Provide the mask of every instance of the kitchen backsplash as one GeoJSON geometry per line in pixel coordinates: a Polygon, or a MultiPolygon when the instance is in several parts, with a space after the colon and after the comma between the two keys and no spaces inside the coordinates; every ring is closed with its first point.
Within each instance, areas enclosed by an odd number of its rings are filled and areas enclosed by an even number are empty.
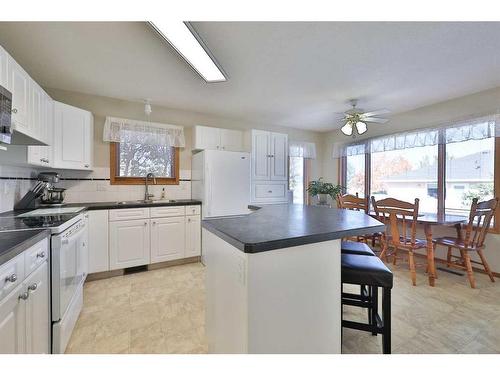
{"type": "MultiPolygon", "coordinates": [[[[66,188],[65,203],[99,202],[133,200],[144,199],[144,185],[111,185],[109,179],[109,168],[96,168],[91,172],[84,171],[58,170],[61,180],[56,186],[66,188]]],[[[0,212],[11,211],[16,202],[20,200],[29,189],[36,182],[36,177],[41,170],[27,167],[7,166],[0,165],[0,212]]],[[[180,185],[152,185],[150,191],[157,198],[161,197],[162,188],[165,188],[166,199],[191,199],[191,170],[180,170],[180,185]]]]}

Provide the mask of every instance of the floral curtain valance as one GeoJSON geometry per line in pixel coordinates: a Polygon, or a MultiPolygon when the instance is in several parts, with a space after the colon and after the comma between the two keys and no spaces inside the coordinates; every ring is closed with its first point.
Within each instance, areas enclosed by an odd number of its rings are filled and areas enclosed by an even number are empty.
{"type": "Polygon", "coordinates": [[[180,126],[172,125],[136,120],[125,119],[112,117],[106,117],[103,135],[103,141],[108,142],[121,142],[178,147],[185,147],[184,127],[180,126]]]}
{"type": "Polygon", "coordinates": [[[289,144],[289,156],[294,157],[301,157],[311,159],[316,159],[316,147],[315,143],[311,142],[304,142],[291,141],[289,144]]]}
{"type": "Polygon", "coordinates": [[[448,124],[433,128],[423,129],[401,133],[365,140],[359,143],[344,145],[340,148],[340,156],[338,147],[334,147],[333,157],[358,155],[361,154],[404,149],[408,148],[428,146],[482,139],[500,136],[500,119],[499,115],[492,115],[478,118],[465,120],[448,124]]]}

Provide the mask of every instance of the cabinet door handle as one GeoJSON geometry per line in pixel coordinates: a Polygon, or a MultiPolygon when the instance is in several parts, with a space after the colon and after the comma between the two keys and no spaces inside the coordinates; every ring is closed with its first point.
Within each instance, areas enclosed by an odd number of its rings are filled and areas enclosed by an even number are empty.
{"type": "Polygon", "coordinates": [[[154,225],[156,225],[156,222],[154,221],[151,223],[154,225]]]}
{"type": "Polygon", "coordinates": [[[19,295],[18,299],[21,300],[27,300],[29,297],[29,293],[27,292],[22,293],[21,295],[19,295]]]}
{"type": "Polygon", "coordinates": [[[188,222],[191,222],[191,218],[188,218],[188,222]]]}
{"type": "Polygon", "coordinates": [[[17,281],[17,276],[16,274],[12,274],[12,275],[5,278],[5,282],[12,282],[12,283],[17,281]]]}
{"type": "Polygon", "coordinates": [[[17,114],[18,110],[15,108],[14,107],[11,111],[11,113],[16,114],[17,114]]]}
{"type": "Polygon", "coordinates": [[[42,251],[42,252],[37,253],[36,257],[39,258],[43,258],[41,259],[45,258],[46,255],[45,252],[42,251]]]}
{"type": "Polygon", "coordinates": [[[147,222],[144,222],[144,226],[147,226],[147,222]]]}
{"type": "Polygon", "coordinates": [[[33,285],[28,286],[28,291],[35,291],[38,287],[39,286],[35,283],[31,284],[33,285]]]}
{"type": "Polygon", "coordinates": [[[272,190],[268,190],[268,193],[272,193],[272,190]]]}
{"type": "Polygon", "coordinates": [[[85,164],[84,166],[85,168],[89,168],[89,164],[85,164]]]}

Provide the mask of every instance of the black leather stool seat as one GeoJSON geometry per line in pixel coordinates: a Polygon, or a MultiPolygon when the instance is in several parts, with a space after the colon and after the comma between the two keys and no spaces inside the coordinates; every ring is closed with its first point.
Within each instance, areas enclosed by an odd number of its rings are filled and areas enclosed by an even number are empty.
{"type": "Polygon", "coordinates": [[[341,254],[341,278],[343,283],[374,286],[386,288],[393,288],[393,274],[378,257],[354,255],[352,254],[341,254]]]}
{"type": "Polygon", "coordinates": [[[341,244],[341,253],[344,254],[351,254],[369,256],[375,256],[375,254],[371,248],[366,244],[361,242],[347,241],[342,241],[341,244]]]}

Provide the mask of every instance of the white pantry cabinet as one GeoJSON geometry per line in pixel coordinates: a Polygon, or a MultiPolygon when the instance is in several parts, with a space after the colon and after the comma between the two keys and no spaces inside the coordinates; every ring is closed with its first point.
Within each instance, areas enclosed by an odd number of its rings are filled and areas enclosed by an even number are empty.
{"type": "Polygon", "coordinates": [[[140,219],[136,220],[115,221],[109,223],[109,246],[110,270],[120,269],[149,264],[150,262],[150,221],[147,219],[140,219]]]}
{"type": "Polygon", "coordinates": [[[252,134],[252,203],[285,203],[287,199],[288,175],[288,136],[284,134],[253,129],[252,134]]]}
{"type": "Polygon", "coordinates": [[[53,151],[54,155],[53,168],[85,170],[92,170],[93,144],[93,116],[91,112],[56,101],[54,104],[54,147],[53,151]]]}
{"type": "Polygon", "coordinates": [[[8,273],[10,281],[2,286],[6,291],[10,284],[15,285],[8,295],[0,295],[0,354],[41,354],[50,352],[50,327],[51,321],[49,313],[49,300],[48,245],[48,240],[44,239],[6,263],[0,266],[0,274],[8,273]]]}
{"type": "Polygon", "coordinates": [[[236,151],[243,151],[243,132],[239,130],[226,129],[220,128],[201,126],[195,126],[193,130],[193,138],[194,140],[193,149],[200,150],[213,150],[236,151]]]}
{"type": "Polygon", "coordinates": [[[166,261],[183,258],[186,247],[186,221],[185,216],[173,217],[157,218],[151,219],[151,263],[154,263],[166,261]]]}

